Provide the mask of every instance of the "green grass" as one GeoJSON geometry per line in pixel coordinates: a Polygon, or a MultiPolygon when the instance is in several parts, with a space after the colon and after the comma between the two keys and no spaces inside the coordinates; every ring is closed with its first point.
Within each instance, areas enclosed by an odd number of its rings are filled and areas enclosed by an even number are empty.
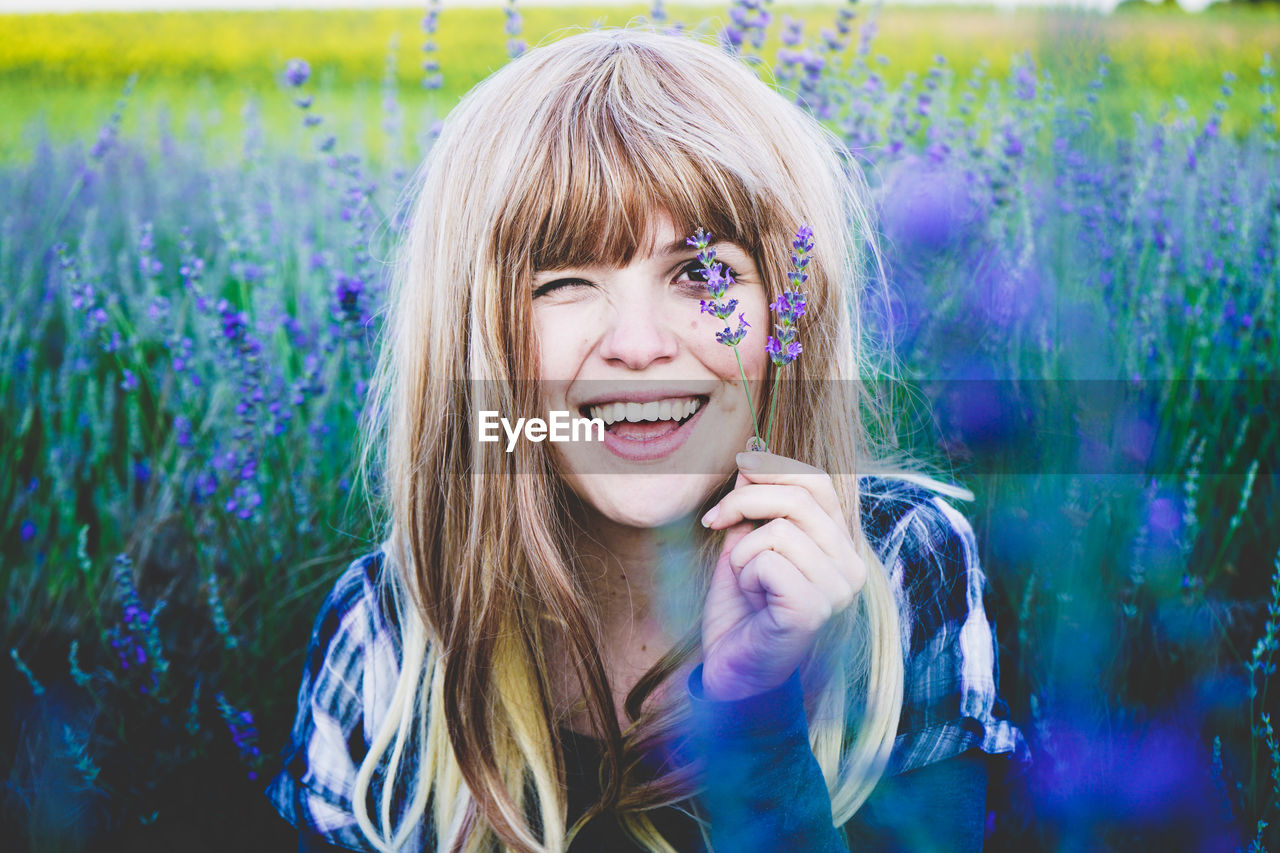
{"type": "MultiPolygon", "coordinates": [[[[314,67],[317,109],[335,127],[369,126],[382,121],[381,91],[393,39],[398,42],[394,73],[406,115],[405,144],[424,128],[423,116],[442,114],[468,89],[507,61],[503,9],[444,9],[435,38],[445,86],[429,100],[421,85],[421,14],[417,10],[128,13],[0,16],[0,162],[27,161],[42,127],[55,143],[79,138],[91,144],[131,72],[139,74],[134,100],[125,118],[124,131],[159,126],[165,113],[176,123],[198,120],[209,144],[223,149],[238,143],[245,130],[244,109],[258,105],[267,139],[284,139],[299,120],[278,80],[288,58],[302,57],[314,67]]],[[[940,53],[961,83],[983,62],[989,77],[1004,78],[1017,55],[1026,50],[1062,91],[1082,88],[1094,73],[1099,52],[1112,57],[1112,71],[1101,107],[1103,125],[1112,133],[1128,131],[1134,111],[1154,118],[1179,95],[1201,120],[1218,97],[1223,70],[1239,76],[1223,132],[1241,136],[1258,120],[1258,68],[1265,52],[1280,53],[1280,9],[1229,9],[1194,16],[1152,9],[1113,15],[949,8],[893,8],[876,12],[878,33],[872,44],[872,67],[893,87],[908,73],[922,74],[940,53]]],[[[523,9],[523,39],[532,45],[567,27],[616,26],[648,14],[647,5],[523,9]]],[[[783,14],[805,19],[805,36],[815,42],[822,27],[834,27],[835,8],[776,7],[763,55],[774,60],[783,14]]],[[[668,7],[668,22],[727,21],[726,7],[668,7]]],[[[858,9],[850,55],[870,10],[858,9]]]]}

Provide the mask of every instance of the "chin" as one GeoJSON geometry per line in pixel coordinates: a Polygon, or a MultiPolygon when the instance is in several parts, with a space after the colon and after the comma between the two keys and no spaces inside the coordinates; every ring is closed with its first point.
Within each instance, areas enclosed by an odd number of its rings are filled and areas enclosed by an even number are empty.
{"type": "Polygon", "coordinates": [[[619,525],[638,528],[656,528],[693,517],[723,478],[709,474],[669,474],[590,474],[572,478],[569,485],[584,503],[605,518],[619,525]]]}

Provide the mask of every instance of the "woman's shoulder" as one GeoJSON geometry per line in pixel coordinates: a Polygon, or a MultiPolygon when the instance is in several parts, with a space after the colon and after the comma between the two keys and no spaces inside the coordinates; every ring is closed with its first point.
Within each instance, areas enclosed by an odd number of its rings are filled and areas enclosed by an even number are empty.
{"type": "Polygon", "coordinates": [[[966,517],[942,495],[913,481],[881,477],[864,477],[859,482],[860,508],[863,530],[896,584],[932,598],[942,594],[960,582],[981,574],[974,532],[966,517]]]}
{"type": "Polygon", "coordinates": [[[386,566],[385,552],[380,548],[351,561],[339,575],[322,603],[312,631],[312,645],[319,647],[313,651],[329,648],[334,642],[364,644],[384,634],[399,634],[394,608],[390,603],[389,588],[383,573],[386,566]]]}
{"type": "Polygon", "coordinates": [[[999,692],[998,644],[991,612],[992,597],[971,524],[943,495],[910,481],[866,477],[860,484],[862,523],[871,543],[884,563],[898,604],[906,669],[902,715],[888,773],[895,774],[946,759],[974,746],[989,754],[1011,753],[1022,763],[1031,758],[1021,731],[1010,721],[1008,707],[999,692]]]}
{"type": "Polygon", "coordinates": [[[345,567],[324,599],[315,618],[303,665],[302,681],[297,694],[297,710],[289,742],[282,757],[282,768],[266,792],[279,814],[296,827],[308,829],[333,842],[365,850],[353,816],[352,801],[356,775],[377,730],[388,709],[398,676],[401,657],[399,633],[383,576],[385,554],[380,549],[354,560],[345,567]]]}

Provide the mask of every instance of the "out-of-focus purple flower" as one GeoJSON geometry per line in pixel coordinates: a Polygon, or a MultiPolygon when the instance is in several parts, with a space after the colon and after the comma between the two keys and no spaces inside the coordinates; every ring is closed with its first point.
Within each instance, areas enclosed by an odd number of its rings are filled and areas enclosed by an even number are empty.
{"type": "Polygon", "coordinates": [[[982,213],[971,194],[964,174],[957,169],[942,165],[935,165],[915,155],[906,157],[892,168],[878,192],[881,220],[888,235],[899,248],[904,259],[920,256],[921,252],[940,252],[961,241],[966,234],[976,229],[982,213]]]}
{"type": "Polygon", "coordinates": [[[195,485],[195,495],[197,504],[206,502],[216,494],[218,487],[218,481],[215,474],[207,471],[202,471],[196,476],[195,485]]]}
{"type": "Polygon", "coordinates": [[[509,38],[507,44],[508,56],[513,59],[523,55],[527,46],[525,42],[517,38],[522,30],[522,18],[518,12],[515,0],[508,0],[504,12],[506,19],[505,30],[509,38]]]}
{"type": "Polygon", "coordinates": [[[137,388],[139,383],[136,375],[130,369],[123,369],[123,379],[120,383],[120,388],[129,393],[137,388]]]}
{"type": "Polygon", "coordinates": [[[20,537],[22,542],[27,542],[34,538],[37,532],[37,527],[32,521],[28,519],[21,524],[20,531],[20,537]]]}
{"type": "Polygon", "coordinates": [[[241,482],[236,488],[233,494],[224,504],[224,511],[234,514],[241,520],[248,520],[252,519],[257,509],[261,504],[261,497],[254,485],[247,482],[241,482]]]}
{"type": "Polygon", "coordinates": [[[248,779],[257,780],[257,770],[261,760],[261,754],[257,744],[258,736],[252,714],[246,710],[238,710],[228,702],[222,693],[217,693],[216,698],[219,710],[232,735],[234,743],[241,755],[249,764],[248,779]]]}
{"type": "Polygon", "coordinates": [[[1034,99],[1036,94],[1036,84],[1037,80],[1034,67],[1029,64],[1019,65],[1015,73],[1015,97],[1021,100],[1030,101],[1034,99]]]}
{"type": "Polygon", "coordinates": [[[243,340],[246,330],[248,319],[247,314],[236,310],[226,299],[218,301],[217,309],[221,319],[223,334],[226,339],[234,343],[238,343],[243,340]]]}
{"type": "Polygon", "coordinates": [[[184,415],[177,415],[174,420],[174,427],[175,439],[179,447],[187,447],[191,446],[192,440],[192,425],[190,420],[184,415]]]}
{"type": "Polygon", "coordinates": [[[232,263],[231,268],[232,274],[247,283],[253,283],[261,281],[265,278],[265,271],[263,267],[258,264],[251,261],[243,260],[239,260],[232,263]]]}
{"type": "Polygon", "coordinates": [[[285,78],[289,85],[296,88],[301,86],[309,79],[310,73],[310,68],[308,63],[304,60],[295,58],[288,61],[285,72],[285,78]]]}
{"type": "Polygon", "coordinates": [[[788,15],[783,15],[783,31],[780,37],[783,44],[794,48],[803,42],[803,32],[804,20],[801,18],[793,18],[788,15]]]}
{"type": "Polygon", "coordinates": [[[1005,142],[1002,150],[1005,155],[1011,159],[1021,157],[1025,149],[1024,145],[1017,133],[1015,128],[1011,122],[1007,122],[1001,127],[1005,142]]]}

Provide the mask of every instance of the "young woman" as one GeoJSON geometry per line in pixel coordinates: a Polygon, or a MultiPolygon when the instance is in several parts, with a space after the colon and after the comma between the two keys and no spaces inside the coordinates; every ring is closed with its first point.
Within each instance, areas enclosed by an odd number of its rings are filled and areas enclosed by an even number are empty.
{"type": "Polygon", "coordinates": [[[449,116],[420,173],[390,304],[367,446],[376,452],[390,522],[384,547],[349,567],[323,605],[311,640],[291,744],[268,796],[300,833],[301,849],[481,851],[979,849],[983,839],[988,754],[1027,752],[998,695],[994,632],[984,613],[985,582],[968,522],[936,493],[966,494],[889,464],[870,440],[873,407],[857,380],[869,371],[861,326],[874,244],[866,187],[834,137],[737,61],[699,39],[634,29],[589,31],[531,50],[475,87],[449,116]],[[793,237],[802,223],[813,229],[800,360],[780,369],[765,354],[771,302],[788,286],[793,237]],[[689,237],[705,228],[748,333],[736,354],[715,339],[723,324],[699,310],[707,278],[689,237]],[[559,411],[609,422],[606,434],[558,442],[510,426],[559,411]],[[753,428],[778,396],[770,452],[743,452],[753,428]]]}

